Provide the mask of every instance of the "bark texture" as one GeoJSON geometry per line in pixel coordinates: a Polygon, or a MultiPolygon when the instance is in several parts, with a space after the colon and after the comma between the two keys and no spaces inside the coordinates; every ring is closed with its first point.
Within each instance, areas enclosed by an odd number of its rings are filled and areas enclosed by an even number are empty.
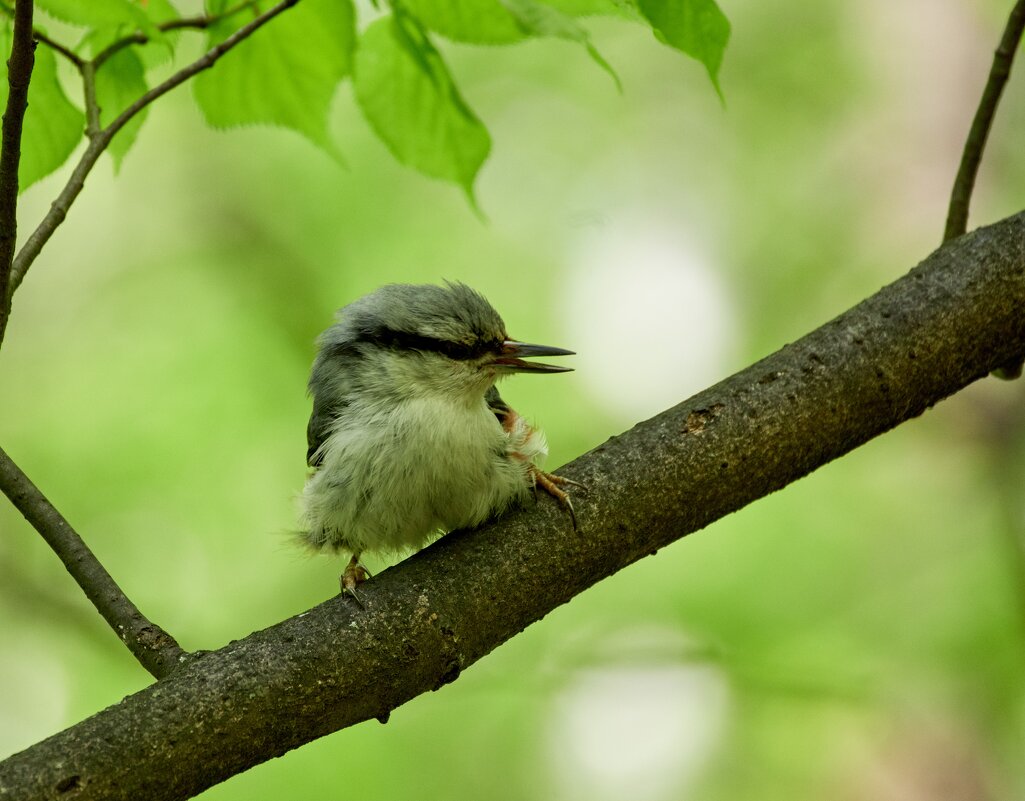
{"type": "Polygon", "coordinates": [[[556,506],[545,502],[473,532],[456,532],[364,585],[365,610],[336,597],[302,614],[190,662],[169,677],[0,764],[0,799],[183,799],[252,766],[326,734],[371,718],[382,718],[410,698],[453,681],[465,669],[548,612],[619,569],[797,479],[924,410],[1025,351],[1025,213],[950,242],[902,278],[814,332],[687,401],[609,441],[558,472],[588,485],[591,491],[574,495],[581,531],[573,532],[556,506]]]}

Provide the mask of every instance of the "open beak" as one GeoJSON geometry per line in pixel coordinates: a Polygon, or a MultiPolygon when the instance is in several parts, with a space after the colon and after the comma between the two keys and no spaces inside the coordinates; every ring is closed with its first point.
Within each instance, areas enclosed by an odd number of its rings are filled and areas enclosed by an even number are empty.
{"type": "Polygon", "coordinates": [[[522,359],[537,356],[554,356],[575,355],[573,351],[555,347],[524,343],[512,340],[507,340],[503,343],[500,355],[495,359],[494,364],[509,372],[550,373],[570,372],[574,368],[558,366],[535,362],[535,363],[523,361],[522,359]]]}

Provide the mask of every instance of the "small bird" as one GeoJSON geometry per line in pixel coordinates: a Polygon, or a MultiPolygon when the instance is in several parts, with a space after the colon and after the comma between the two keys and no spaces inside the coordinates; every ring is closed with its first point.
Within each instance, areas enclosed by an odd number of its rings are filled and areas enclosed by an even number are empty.
{"type": "Polygon", "coordinates": [[[341,589],[362,604],[355,588],[370,575],[360,561],[363,552],[419,549],[437,534],[478,524],[528,497],[539,487],[554,497],[577,523],[565,486],[582,486],[541,470],[535,462],[548,453],[545,436],[505,403],[494,386],[499,379],[516,372],[544,374],[566,372],[573,369],[523,360],[528,357],[573,355],[573,351],[510,340],[501,316],[481,294],[459,282],[443,286],[394,284],[382,287],[339,310],[336,322],[320,336],[308,388],[314,404],[307,431],[309,475],[301,497],[302,538],[312,549],[348,552],[352,557],[340,578],[341,589]]]}

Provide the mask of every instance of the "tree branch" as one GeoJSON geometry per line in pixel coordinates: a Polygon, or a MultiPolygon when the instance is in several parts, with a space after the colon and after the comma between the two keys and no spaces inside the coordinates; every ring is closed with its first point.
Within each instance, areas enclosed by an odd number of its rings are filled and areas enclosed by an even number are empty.
{"type": "Polygon", "coordinates": [[[47,46],[66,59],[79,70],[83,66],[84,60],[67,47],[41,32],[38,29],[33,31],[33,37],[39,42],[47,46]]]}
{"type": "Polygon", "coordinates": [[[572,531],[554,503],[522,511],[474,531],[456,532],[363,585],[364,611],[342,596],[193,661],[167,679],[0,763],[0,800],[67,798],[61,791],[74,787],[76,801],[144,798],[154,801],[187,798],[229,777],[323,735],[371,718],[382,718],[411,698],[455,680],[462,670],[599,580],[814,470],[912,417],[1025,350],[1025,217],[1023,213],[945,245],[908,274],[821,328],[687,401],[611,440],[558,472],[588,484],[591,492],[575,496],[581,531],[572,531]]]}
{"type": "Polygon", "coordinates": [[[146,106],[200,72],[213,66],[217,60],[279,14],[295,5],[300,0],[282,0],[277,4],[255,18],[204,55],[140,97],[106,127],[98,132],[91,140],[66,184],[42,221],[28,238],[15,259],[11,276],[10,294],[16,291],[30,266],[46,243],[66,217],[71,205],[83,189],[85,180],[101,154],[120,129],[146,106]]]}
{"type": "MultiPolygon", "coordinates": [[[[77,63],[82,73],[86,107],[88,144],[73,174],[44,219],[15,258],[17,194],[22,122],[27,104],[27,91],[33,63],[32,3],[28,0],[18,0],[15,9],[14,43],[9,63],[10,91],[0,147],[0,342],[9,316],[11,299],[30,265],[65,216],[84,185],[85,178],[118,131],[146,106],[199,72],[212,66],[219,58],[298,0],[284,0],[255,18],[197,60],[141,96],[105,128],[99,128],[99,112],[95,92],[96,61],[77,63]]],[[[70,525],[1,449],[0,452],[0,487],[52,547],[95,606],[144,667],[158,678],[166,675],[182,662],[185,654],[172,637],[150,621],[129,600],[70,525]]],[[[170,28],[192,25],[195,20],[180,20],[165,24],[170,28]]]]}
{"type": "MultiPolygon", "coordinates": [[[[84,60],[65,46],[49,37],[37,29],[33,29],[33,38],[37,41],[46,45],[70,61],[76,67],[80,68],[84,60]]],[[[14,8],[9,4],[5,2],[0,2],[0,9],[10,17],[14,18],[14,8]]]]}
{"type": "Polygon", "coordinates": [[[141,664],[157,679],[167,675],[181,664],[187,655],[173,638],[157,625],[149,621],[125,595],[85,543],[65,519],[4,451],[0,448],[0,488],[52,548],[102,616],[141,664]]]}
{"type": "Polygon", "coordinates": [[[1025,0],[1017,0],[1010,14],[1000,43],[994,54],[994,58],[986,85],[967,138],[950,200],[944,235],[944,243],[966,232],[970,201],[983,152],[1002,93],[1009,77],[1013,60],[1025,29],[1025,0]]]}
{"type": "Polygon", "coordinates": [[[0,343],[2,343],[10,312],[14,285],[13,264],[17,233],[17,199],[19,186],[18,173],[20,161],[23,122],[28,103],[28,91],[34,64],[34,42],[32,36],[33,0],[19,0],[15,8],[11,55],[7,63],[9,91],[0,134],[0,343]]]}
{"type": "Polygon", "coordinates": [[[97,101],[95,75],[96,69],[94,62],[84,62],[81,68],[81,73],[83,88],[83,97],[86,121],[85,131],[87,139],[91,142],[99,135],[101,130],[100,121],[100,108],[97,101]]]}

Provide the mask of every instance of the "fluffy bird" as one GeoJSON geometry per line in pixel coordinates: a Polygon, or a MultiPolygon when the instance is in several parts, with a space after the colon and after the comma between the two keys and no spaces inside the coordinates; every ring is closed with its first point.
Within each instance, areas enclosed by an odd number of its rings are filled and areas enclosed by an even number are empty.
{"type": "Polygon", "coordinates": [[[572,369],[523,360],[530,357],[572,355],[573,351],[510,340],[503,319],[484,297],[463,283],[448,283],[444,286],[390,284],[338,310],[337,321],[321,335],[308,386],[314,404],[307,431],[309,476],[301,496],[302,537],[312,549],[349,553],[352,557],[340,578],[341,589],[359,600],[355,587],[369,576],[359,559],[364,552],[418,549],[437,534],[478,524],[526,498],[538,486],[562,504],[576,526],[571,501],[563,486],[579,484],[541,470],[536,461],[548,452],[544,435],[502,401],[495,382],[513,373],[553,374],[572,369]]]}

